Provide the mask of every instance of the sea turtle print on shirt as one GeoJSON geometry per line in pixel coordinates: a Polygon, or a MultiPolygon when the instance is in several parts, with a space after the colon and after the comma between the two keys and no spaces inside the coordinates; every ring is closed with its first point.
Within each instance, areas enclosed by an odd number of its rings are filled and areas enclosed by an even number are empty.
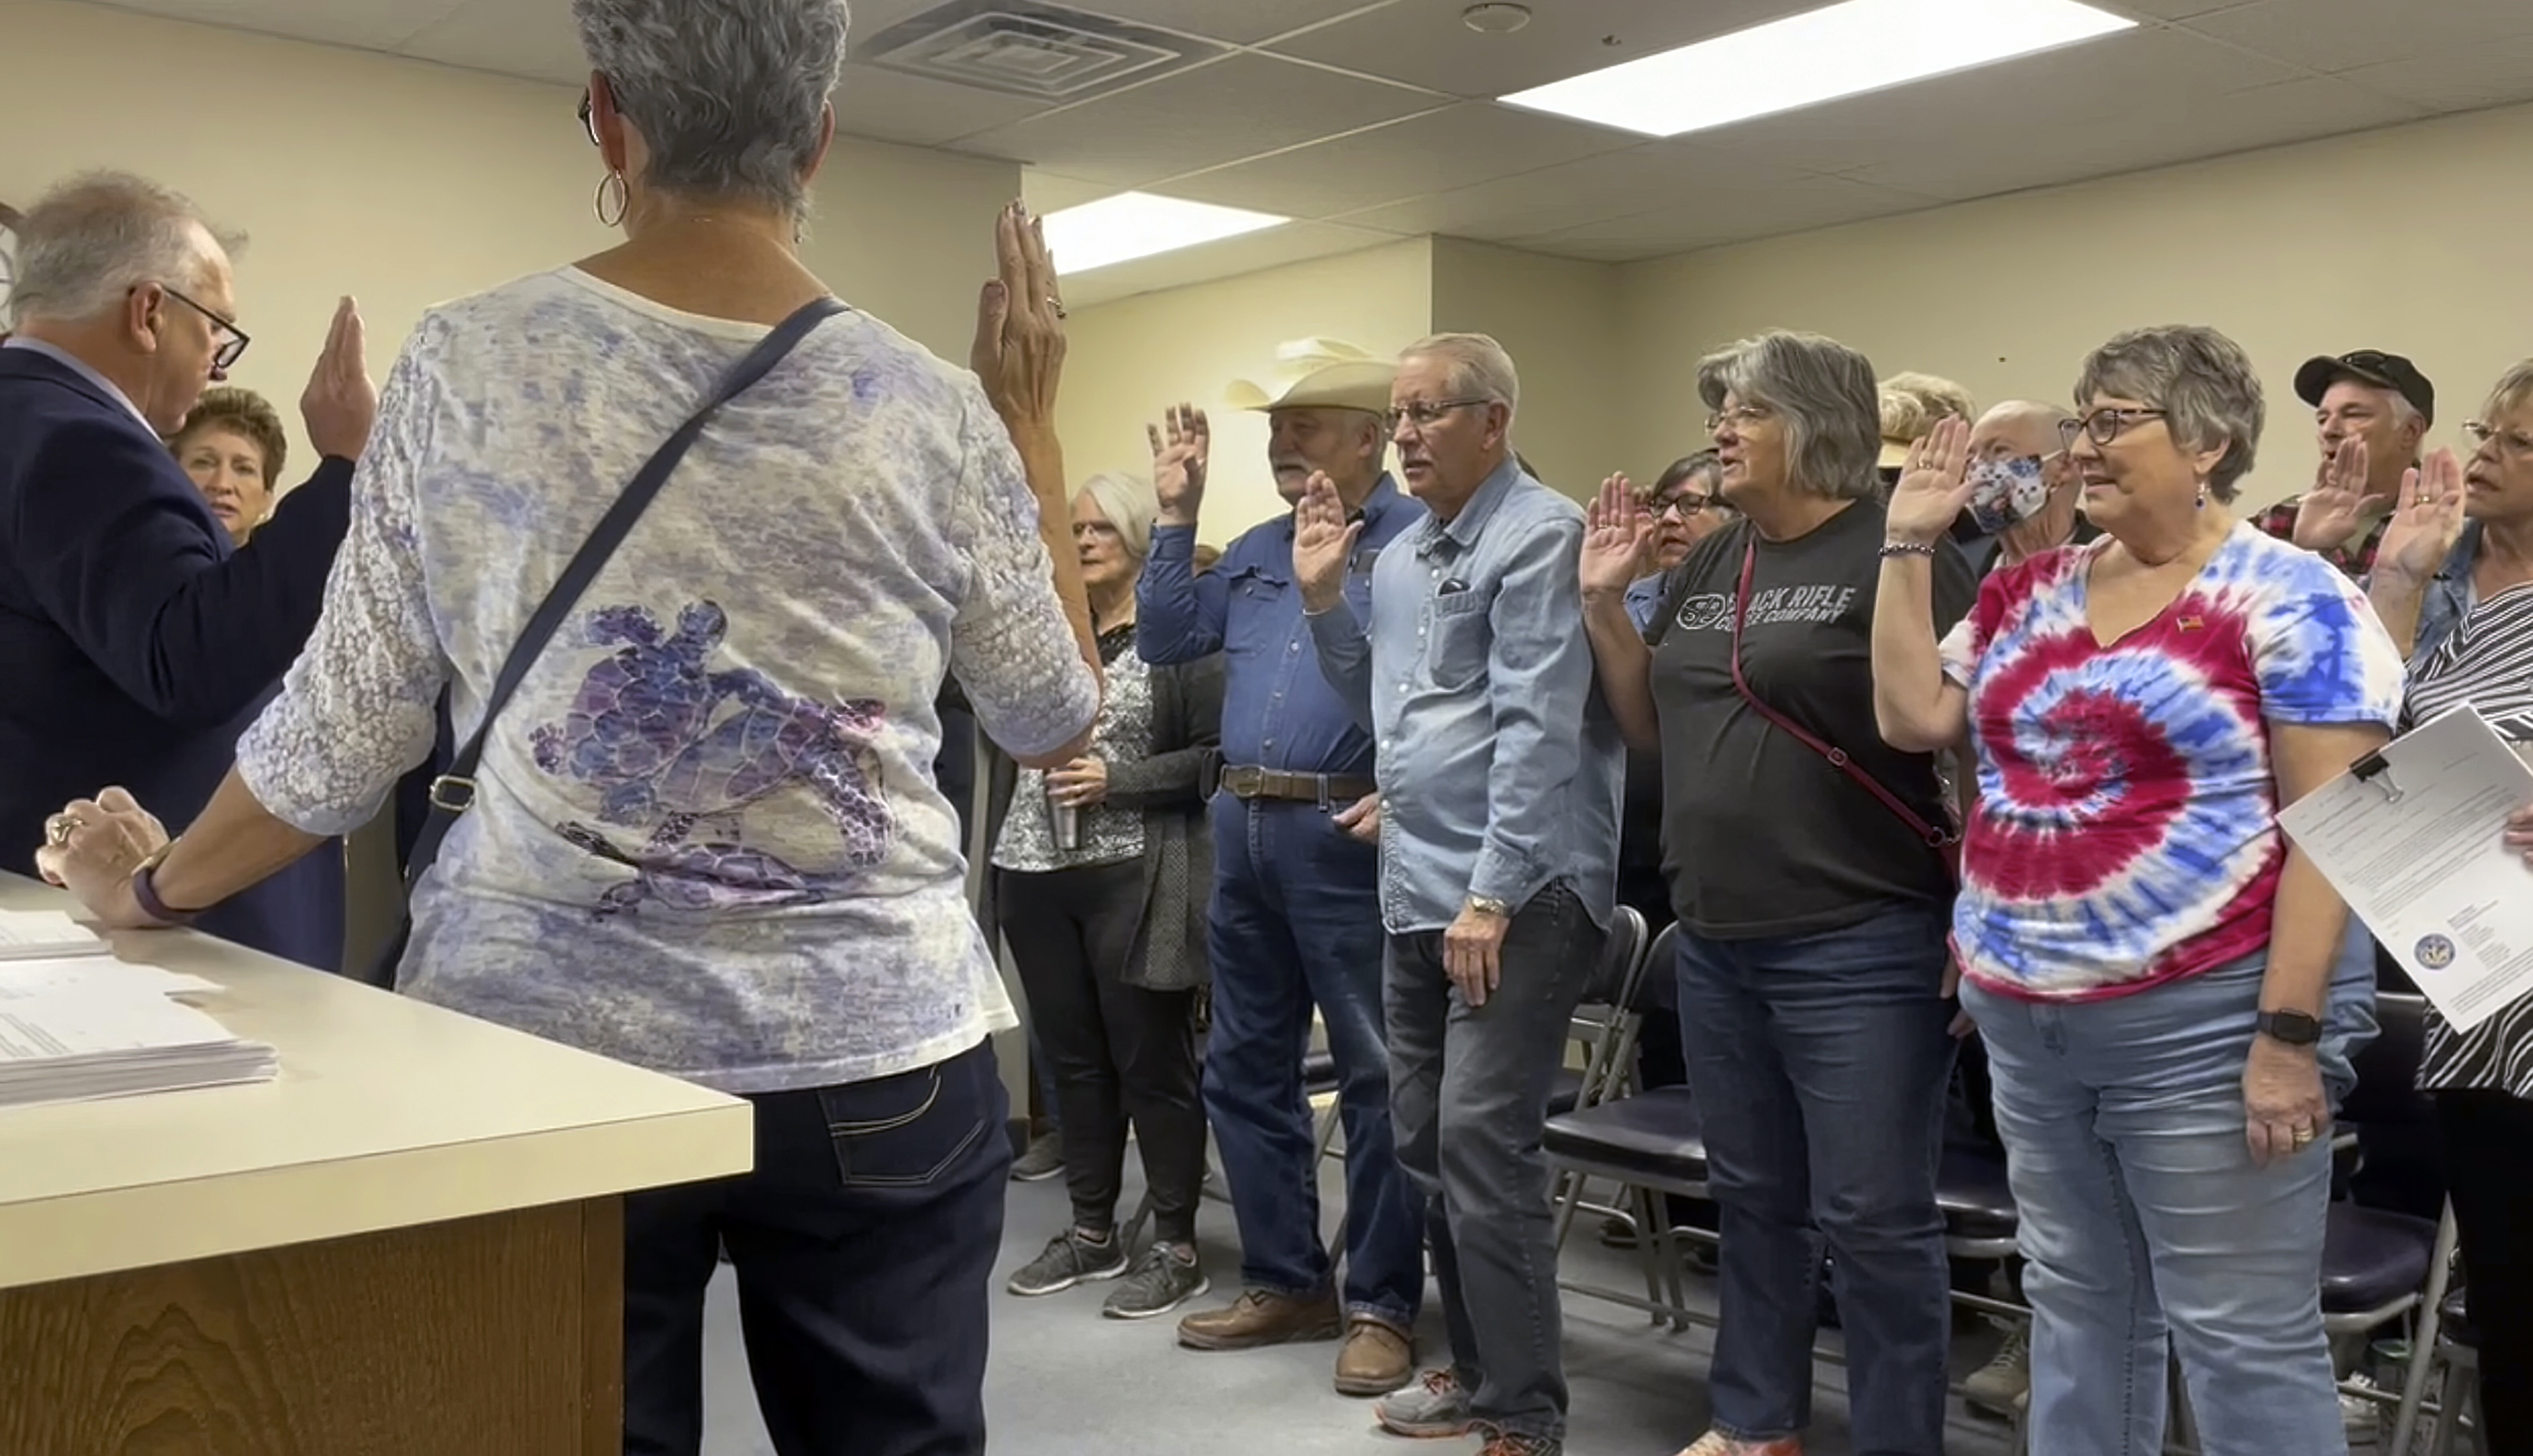
{"type": "Polygon", "coordinates": [[[636,878],[609,890],[596,908],[604,916],[651,903],[686,910],[810,903],[832,898],[890,854],[895,827],[884,797],[876,791],[873,738],[885,723],[885,707],[874,700],[828,705],[791,694],[747,668],[715,670],[708,660],[725,642],[730,621],[717,603],[699,600],[681,609],[673,632],[641,606],[607,606],[588,614],[582,640],[617,650],[589,669],[561,721],[538,727],[530,736],[539,768],[600,789],[597,816],[602,825],[650,832],[638,849],[619,847],[603,828],[575,822],[556,826],[564,838],[590,852],[633,868],[636,878]],[[746,807],[793,786],[806,789],[839,830],[837,852],[814,869],[798,866],[743,838],[746,807]],[[715,831],[707,841],[688,838],[706,821],[715,831]]]}

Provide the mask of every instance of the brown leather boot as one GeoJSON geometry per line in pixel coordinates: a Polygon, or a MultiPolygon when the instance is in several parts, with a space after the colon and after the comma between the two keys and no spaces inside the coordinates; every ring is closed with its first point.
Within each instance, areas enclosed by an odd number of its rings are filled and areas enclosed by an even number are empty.
{"type": "Polygon", "coordinates": [[[1250,1289],[1228,1308],[1196,1313],[1183,1319],[1178,1326],[1178,1343],[1189,1349],[1216,1351],[1246,1350],[1286,1343],[1334,1339],[1341,1332],[1341,1316],[1333,1291],[1316,1298],[1293,1298],[1250,1289]]]}
{"type": "Polygon", "coordinates": [[[1335,1364],[1334,1387],[1339,1394],[1358,1397],[1384,1396],[1404,1386],[1414,1374],[1414,1349],[1411,1337],[1378,1319],[1356,1315],[1349,1328],[1335,1364]]]}

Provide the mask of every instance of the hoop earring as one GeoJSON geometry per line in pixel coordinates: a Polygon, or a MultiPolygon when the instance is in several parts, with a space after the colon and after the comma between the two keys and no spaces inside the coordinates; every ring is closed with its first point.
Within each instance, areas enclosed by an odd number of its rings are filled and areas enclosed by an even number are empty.
{"type": "Polygon", "coordinates": [[[629,189],[622,173],[612,169],[599,185],[594,200],[594,210],[602,225],[611,229],[620,225],[629,209],[629,189]],[[611,188],[612,192],[612,216],[611,211],[611,188]]]}

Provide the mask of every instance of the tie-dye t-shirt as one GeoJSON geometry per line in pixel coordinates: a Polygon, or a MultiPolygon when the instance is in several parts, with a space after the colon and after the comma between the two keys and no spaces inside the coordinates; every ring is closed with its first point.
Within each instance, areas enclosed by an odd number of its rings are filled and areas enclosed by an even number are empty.
{"type": "Polygon", "coordinates": [[[1973,610],[1941,644],[1946,675],[1968,688],[1980,794],[1967,831],[1954,935],[1966,973],[1987,990],[2033,1000],[2077,1000],[2122,994],[2227,963],[2267,945],[2283,852],[2268,726],[2392,725],[2402,690],[2401,657],[2355,586],[2323,559],[2240,523],[2195,579],[2162,612],[2110,646],[2099,645],[2088,620],[2088,575],[2108,542],[2051,552],[1988,577],[1973,610]]]}
{"type": "MultiPolygon", "coordinates": [[[[1060,608],[1018,454],[975,380],[865,315],[828,319],[779,367],[716,417],[542,655],[490,732],[474,806],[457,821],[420,890],[399,990],[567,1044],[743,1094],[835,1084],[912,1071],[968,1049],[1016,1019],[967,900],[956,815],[933,786],[943,673],[955,673],[987,735],[1020,755],[1054,752],[1092,721],[1099,695],[1060,608]]],[[[277,699],[239,743],[239,772],[265,808],[307,832],[333,836],[359,826],[433,743],[435,702],[449,686],[457,733],[472,733],[499,667],[566,561],[633,474],[767,328],[676,313],[572,269],[539,275],[428,314],[389,375],[319,626],[277,699]]]]}

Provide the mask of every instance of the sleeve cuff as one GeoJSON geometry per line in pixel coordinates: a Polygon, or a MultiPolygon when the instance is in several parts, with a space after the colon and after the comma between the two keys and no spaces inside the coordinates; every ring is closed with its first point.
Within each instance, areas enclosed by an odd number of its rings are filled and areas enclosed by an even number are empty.
{"type": "Polygon", "coordinates": [[[1197,527],[1190,525],[1155,524],[1151,527],[1149,556],[1192,560],[1196,545],[1197,527]]]}

